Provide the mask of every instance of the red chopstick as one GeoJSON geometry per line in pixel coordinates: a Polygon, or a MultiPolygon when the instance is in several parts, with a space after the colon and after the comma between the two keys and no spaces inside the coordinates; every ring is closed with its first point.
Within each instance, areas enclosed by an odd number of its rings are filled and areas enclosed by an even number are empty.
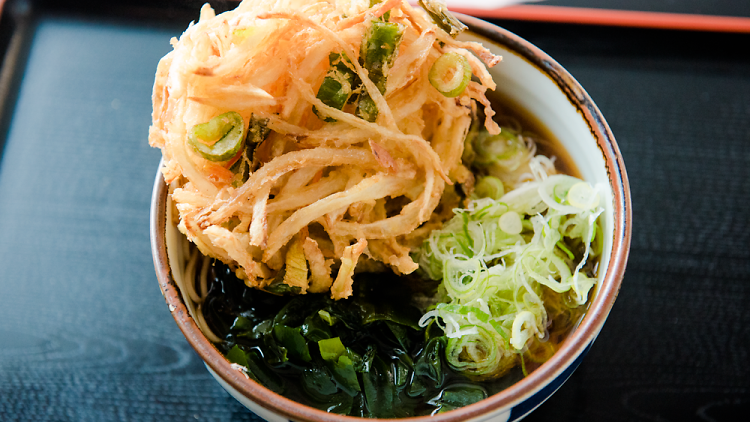
{"type": "Polygon", "coordinates": [[[701,31],[750,33],[750,17],[742,17],[673,13],[618,10],[606,9],[535,5],[517,5],[495,9],[486,9],[451,7],[451,10],[479,17],[533,21],[634,27],[701,31]]]}

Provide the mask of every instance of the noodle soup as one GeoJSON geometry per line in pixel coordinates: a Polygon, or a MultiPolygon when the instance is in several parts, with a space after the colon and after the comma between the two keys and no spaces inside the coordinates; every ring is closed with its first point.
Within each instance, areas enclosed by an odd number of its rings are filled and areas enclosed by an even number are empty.
{"type": "Polygon", "coordinates": [[[205,6],[198,24],[189,28],[159,65],[154,92],[154,120],[149,141],[164,152],[163,176],[170,185],[170,217],[191,242],[177,248],[173,231],[170,260],[181,299],[194,323],[231,365],[229,392],[239,385],[261,395],[269,394],[236,380],[244,377],[295,401],[329,413],[382,418],[435,415],[471,405],[537,377],[535,369],[554,356],[585,311],[602,275],[599,263],[607,262],[611,222],[605,214],[609,192],[607,185],[588,183],[575,176],[574,166],[541,125],[536,126],[513,106],[497,115],[485,92],[495,86],[487,67],[500,66],[497,54],[477,43],[454,40],[452,32],[461,28],[430,2],[427,15],[399,1],[359,4],[317,6],[304,14],[245,1],[235,11],[217,17],[205,6]],[[290,50],[290,55],[278,62],[263,62],[264,53],[290,50]]]}
{"type": "MultiPolygon", "coordinates": [[[[191,247],[190,258],[185,263],[185,278],[194,281],[180,286],[194,306],[194,315],[205,333],[229,360],[241,366],[248,376],[275,392],[298,402],[326,411],[364,417],[406,417],[440,413],[481,400],[510,386],[541,365],[554,353],[582,317],[588,302],[580,304],[545,287],[540,290],[547,318],[545,337],[531,340],[523,351],[516,354],[510,367],[497,374],[473,376],[462,373],[442,357],[448,342],[438,324],[420,326],[419,321],[426,309],[435,308],[441,284],[420,272],[399,276],[387,268],[367,262],[364,269],[355,273],[352,297],[341,301],[331,300],[328,295],[311,293],[302,296],[283,283],[272,284],[263,291],[248,287],[228,266],[219,261],[201,255],[196,247],[191,247]],[[346,378],[339,367],[323,358],[331,339],[341,340],[336,345],[352,357],[350,378],[346,378]],[[374,391],[367,395],[368,387],[392,395],[387,401],[378,400],[374,391]],[[379,372],[373,369],[374,362],[380,362],[379,372]],[[370,353],[370,361],[362,360],[370,353]]],[[[518,109],[495,100],[494,105],[504,129],[517,135],[527,152],[515,152],[520,157],[537,152],[551,158],[557,168],[575,169],[573,163],[564,161],[558,142],[540,137],[546,130],[539,126],[523,126],[533,120],[528,117],[512,116],[505,111],[518,109]]],[[[596,258],[591,257],[585,271],[587,277],[596,278],[596,258]]],[[[470,200],[461,190],[452,194],[463,204],[470,200]]],[[[586,252],[579,248],[574,254],[581,256],[586,252]]],[[[454,204],[448,204],[448,212],[454,212],[454,204]]],[[[479,175],[488,170],[475,169],[475,174],[479,175]]]]}

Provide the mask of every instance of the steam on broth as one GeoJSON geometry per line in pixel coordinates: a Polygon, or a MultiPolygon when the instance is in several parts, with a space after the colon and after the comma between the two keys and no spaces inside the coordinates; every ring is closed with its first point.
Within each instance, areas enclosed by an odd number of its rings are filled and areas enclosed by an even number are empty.
{"type": "Polygon", "coordinates": [[[362,417],[402,417],[440,413],[477,402],[513,384],[551,357],[583,316],[597,277],[596,263],[602,247],[599,188],[580,180],[572,160],[548,131],[515,104],[487,91],[496,88],[487,69],[501,60],[477,43],[457,42],[452,36],[464,29],[438,3],[424,2],[426,13],[401,0],[318,2],[291,0],[271,4],[245,0],[233,11],[217,16],[205,5],[199,21],[173,42],[175,50],[160,61],[154,89],[154,118],[149,142],[162,149],[177,227],[190,241],[179,288],[197,325],[239,372],[275,392],[321,410],[362,417]]]}

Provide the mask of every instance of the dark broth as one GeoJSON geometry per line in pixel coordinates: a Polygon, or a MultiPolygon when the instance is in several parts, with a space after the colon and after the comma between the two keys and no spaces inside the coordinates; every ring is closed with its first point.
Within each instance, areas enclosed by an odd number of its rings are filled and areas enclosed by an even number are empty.
{"type": "Polygon", "coordinates": [[[574,177],[581,178],[581,174],[567,151],[563,148],[557,137],[545,126],[541,123],[537,117],[520,106],[517,102],[502,94],[497,92],[492,92],[488,96],[495,110],[499,116],[508,116],[520,123],[524,134],[530,134],[535,139],[537,146],[537,153],[549,157],[556,157],[555,166],[560,173],[566,174],[574,177]]]}

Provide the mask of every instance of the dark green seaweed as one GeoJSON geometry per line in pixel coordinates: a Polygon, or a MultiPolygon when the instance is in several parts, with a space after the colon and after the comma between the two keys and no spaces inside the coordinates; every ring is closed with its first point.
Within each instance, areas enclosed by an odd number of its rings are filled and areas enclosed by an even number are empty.
{"type": "Polygon", "coordinates": [[[323,294],[294,295],[279,289],[279,294],[248,288],[221,262],[215,261],[209,271],[209,293],[205,302],[204,315],[210,327],[224,341],[216,345],[230,361],[244,367],[248,376],[275,392],[302,403],[326,411],[354,416],[386,418],[415,416],[443,412],[475,402],[505,387],[520,377],[506,377],[500,382],[476,383],[453,371],[445,362],[444,351],[446,339],[434,324],[424,329],[417,324],[422,313],[409,302],[416,292],[431,296],[438,284],[415,278],[399,277],[390,273],[355,275],[354,295],[348,299],[335,301],[323,294]]]}

